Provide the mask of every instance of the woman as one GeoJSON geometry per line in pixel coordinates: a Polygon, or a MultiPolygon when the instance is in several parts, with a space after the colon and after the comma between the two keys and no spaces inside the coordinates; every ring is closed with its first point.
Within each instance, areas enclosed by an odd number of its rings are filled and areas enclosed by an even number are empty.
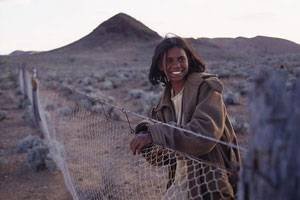
{"type": "MultiPolygon", "coordinates": [[[[158,45],[155,50],[150,70],[149,76],[150,82],[154,85],[161,83],[165,85],[164,92],[157,106],[153,109],[151,114],[152,118],[162,122],[175,125],[202,135],[232,144],[237,145],[236,135],[229,121],[227,112],[222,97],[223,86],[218,78],[214,75],[205,73],[205,65],[183,38],[175,36],[170,38],[164,38],[158,45]]],[[[240,159],[238,149],[234,149],[189,133],[160,123],[153,123],[144,121],[137,125],[135,138],[131,141],[130,146],[133,154],[141,153],[144,148],[150,145],[154,144],[179,151],[216,166],[211,174],[203,171],[203,167],[192,163],[194,161],[176,157],[176,165],[170,169],[171,171],[167,194],[179,187],[188,187],[188,192],[179,198],[192,199],[233,199],[236,187],[236,180],[233,180],[232,176],[220,172],[219,168],[224,168],[231,170],[238,166],[240,159]],[[202,185],[204,179],[207,183],[214,180],[215,184],[210,184],[202,185]],[[188,179],[187,184],[179,184],[179,182],[188,179]],[[185,172],[186,175],[181,175],[185,172]]],[[[161,156],[160,152],[155,156],[161,156]]]]}

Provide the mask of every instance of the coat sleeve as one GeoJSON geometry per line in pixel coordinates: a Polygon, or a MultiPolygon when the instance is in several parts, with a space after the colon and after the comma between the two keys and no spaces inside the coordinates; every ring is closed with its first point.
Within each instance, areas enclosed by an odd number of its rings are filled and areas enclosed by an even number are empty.
{"type": "MultiPolygon", "coordinates": [[[[205,136],[217,139],[220,139],[223,133],[225,124],[225,106],[222,97],[222,90],[209,83],[205,82],[199,87],[198,96],[198,101],[194,112],[190,121],[181,128],[186,129],[205,136]]],[[[215,147],[216,143],[195,135],[167,126],[163,124],[153,124],[148,127],[154,143],[164,146],[189,154],[197,156],[207,154],[215,147]]]]}

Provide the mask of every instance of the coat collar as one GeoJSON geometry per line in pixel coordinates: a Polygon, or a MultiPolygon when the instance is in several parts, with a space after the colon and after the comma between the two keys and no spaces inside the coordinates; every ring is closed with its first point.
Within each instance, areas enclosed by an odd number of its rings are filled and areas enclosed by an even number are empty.
{"type": "MultiPolygon", "coordinates": [[[[201,85],[203,81],[207,78],[212,77],[216,77],[216,75],[211,74],[202,72],[204,73],[193,73],[189,74],[186,81],[184,85],[183,98],[183,102],[185,102],[186,98],[187,98],[191,97],[189,96],[196,92],[195,89],[196,88],[200,85],[201,85]]],[[[171,85],[169,84],[167,84],[165,88],[161,99],[159,103],[155,109],[153,110],[157,111],[160,110],[165,107],[172,107],[171,96],[171,85]]]]}

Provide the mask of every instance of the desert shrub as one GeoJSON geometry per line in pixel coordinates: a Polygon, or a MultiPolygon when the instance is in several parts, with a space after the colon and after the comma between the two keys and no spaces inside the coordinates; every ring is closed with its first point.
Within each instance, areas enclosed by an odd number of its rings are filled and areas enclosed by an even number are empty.
{"type": "Polygon", "coordinates": [[[60,116],[66,117],[72,115],[73,113],[73,109],[71,107],[65,106],[66,107],[59,108],[58,113],[59,111],[60,116]]]}
{"type": "Polygon", "coordinates": [[[145,92],[143,90],[139,89],[131,89],[133,90],[129,90],[128,94],[128,98],[131,99],[139,99],[143,97],[145,92]]]}
{"type": "Polygon", "coordinates": [[[95,105],[95,102],[90,99],[86,98],[81,98],[78,103],[79,103],[79,105],[88,110],[92,110],[90,109],[94,106],[92,105],[95,105]]]}
{"type": "Polygon", "coordinates": [[[68,77],[64,79],[63,84],[64,85],[72,85],[73,81],[70,77],[68,77]]]}
{"type": "Polygon", "coordinates": [[[55,110],[55,106],[52,104],[47,104],[45,107],[46,112],[47,111],[51,111],[55,110]]]}
{"type": "Polygon", "coordinates": [[[64,96],[72,96],[74,93],[72,89],[65,87],[60,87],[59,89],[60,93],[64,96]]]}
{"type": "Polygon", "coordinates": [[[147,80],[142,80],[141,86],[146,88],[149,89],[150,88],[152,84],[147,80]]]}
{"type": "Polygon", "coordinates": [[[5,111],[1,111],[0,109],[0,121],[1,121],[7,118],[7,113],[5,111]]]}
{"type": "Polygon", "coordinates": [[[59,80],[60,79],[56,74],[52,73],[53,74],[49,74],[45,79],[45,81],[50,82],[56,81],[55,82],[59,80]]]}
{"type": "Polygon", "coordinates": [[[42,140],[39,137],[31,135],[29,135],[19,141],[17,144],[17,145],[16,149],[18,153],[27,153],[30,148],[31,150],[34,146],[38,146],[42,144],[42,140]]]}
{"type": "Polygon", "coordinates": [[[123,85],[125,81],[123,80],[122,82],[122,80],[118,78],[114,78],[111,80],[113,84],[113,89],[120,88],[118,87],[122,86],[122,83],[123,85]]]}
{"type": "Polygon", "coordinates": [[[114,85],[112,81],[110,80],[106,80],[100,84],[100,88],[104,90],[110,90],[114,88],[114,85]]]}
{"type": "Polygon", "coordinates": [[[46,164],[45,162],[47,155],[49,152],[49,151],[46,145],[40,144],[42,145],[36,146],[28,150],[27,157],[27,163],[31,169],[35,170],[33,171],[38,171],[42,170],[46,168],[46,164]]]}
{"type": "Polygon", "coordinates": [[[19,141],[17,145],[16,149],[18,153],[27,153],[27,165],[36,172],[45,169],[50,169],[48,170],[53,171],[56,169],[56,165],[54,161],[51,158],[49,154],[49,149],[45,142],[37,136],[29,135],[19,141]]]}
{"type": "Polygon", "coordinates": [[[243,96],[248,95],[251,90],[251,84],[249,82],[245,81],[241,82],[240,82],[237,87],[237,92],[238,90],[239,94],[243,96]]]}
{"type": "Polygon", "coordinates": [[[8,161],[7,160],[5,157],[0,155],[0,170],[2,166],[6,165],[8,161]]]}
{"type": "Polygon", "coordinates": [[[127,72],[119,72],[118,75],[118,79],[122,82],[123,82],[127,81],[131,79],[131,74],[127,72]]]}
{"type": "Polygon", "coordinates": [[[140,113],[145,115],[148,114],[150,108],[157,104],[159,100],[160,96],[160,92],[152,92],[146,91],[139,89],[131,89],[133,90],[129,90],[126,100],[132,100],[135,108],[134,108],[136,112],[140,113]]]}
{"type": "Polygon", "coordinates": [[[20,109],[24,109],[29,106],[31,105],[30,100],[24,96],[20,98],[18,104],[18,108],[20,109]]]}
{"type": "Polygon", "coordinates": [[[94,105],[91,109],[91,110],[93,113],[102,114],[104,113],[104,107],[100,105],[96,104],[98,105],[94,105]]]}
{"type": "Polygon", "coordinates": [[[240,94],[236,92],[228,91],[229,92],[225,92],[223,96],[224,96],[224,101],[226,105],[239,105],[240,103],[240,94]]]}
{"type": "Polygon", "coordinates": [[[148,104],[151,106],[152,106],[158,103],[159,99],[160,99],[160,95],[159,93],[151,92],[146,92],[148,93],[144,93],[143,100],[148,104]]]}
{"type": "Polygon", "coordinates": [[[56,170],[57,170],[58,167],[57,166],[54,160],[51,158],[49,152],[46,156],[45,160],[44,160],[46,168],[50,171],[52,172],[56,170]]]}
{"type": "Polygon", "coordinates": [[[15,89],[17,86],[17,76],[10,71],[6,71],[8,72],[2,72],[0,78],[0,89],[5,90],[11,89],[15,89]]]}
{"type": "Polygon", "coordinates": [[[89,96],[96,99],[100,99],[104,101],[105,99],[108,103],[109,102],[113,103],[115,101],[114,97],[108,95],[103,93],[102,91],[97,89],[93,88],[91,93],[88,94],[88,96],[89,96]]]}
{"type": "Polygon", "coordinates": [[[94,89],[92,86],[87,86],[81,89],[81,91],[85,93],[93,93],[94,89]]]}
{"type": "Polygon", "coordinates": [[[101,74],[97,74],[93,75],[94,79],[98,82],[102,82],[105,81],[105,75],[101,74]]]}
{"type": "Polygon", "coordinates": [[[133,107],[134,105],[133,110],[133,111],[143,115],[148,115],[149,111],[151,107],[152,106],[148,104],[144,104],[146,103],[140,100],[135,100],[133,101],[132,102],[133,107]]]}
{"type": "Polygon", "coordinates": [[[61,89],[61,85],[65,83],[62,82],[61,84],[58,80],[52,80],[52,81],[51,80],[43,82],[43,85],[49,88],[50,89],[59,90],[61,89]]]}
{"type": "Polygon", "coordinates": [[[245,134],[249,132],[249,123],[243,120],[241,117],[236,116],[234,117],[230,117],[230,121],[233,127],[234,131],[240,134],[245,134]]]}
{"type": "Polygon", "coordinates": [[[91,78],[89,77],[84,77],[81,83],[85,86],[88,86],[92,85],[93,82],[91,78]]]}

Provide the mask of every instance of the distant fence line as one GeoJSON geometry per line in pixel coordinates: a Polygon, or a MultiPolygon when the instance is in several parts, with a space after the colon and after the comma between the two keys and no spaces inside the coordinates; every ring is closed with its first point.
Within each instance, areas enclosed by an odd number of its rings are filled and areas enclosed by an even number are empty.
{"type": "Polygon", "coordinates": [[[41,103],[39,99],[39,88],[38,90],[39,85],[37,75],[37,71],[34,67],[31,72],[27,69],[25,64],[22,64],[19,68],[19,87],[20,91],[24,96],[27,101],[28,99],[30,103],[29,108],[32,112],[31,120],[32,120],[35,127],[41,129],[40,136],[41,139],[46,139],[50,151],[51,157],[55,162],[59,168],[63,173],[64,178],[66,186],[73,197],[73,199],[78,199],[75,189],[71,186],[73,186],[71,179],[64,161],[58,155],[54,155],[55,153],[55,148],[52,148],[53,146],[50,135],[50,133],[46,118],[48,117],[42,112],[42,107],[41,103]]]}

